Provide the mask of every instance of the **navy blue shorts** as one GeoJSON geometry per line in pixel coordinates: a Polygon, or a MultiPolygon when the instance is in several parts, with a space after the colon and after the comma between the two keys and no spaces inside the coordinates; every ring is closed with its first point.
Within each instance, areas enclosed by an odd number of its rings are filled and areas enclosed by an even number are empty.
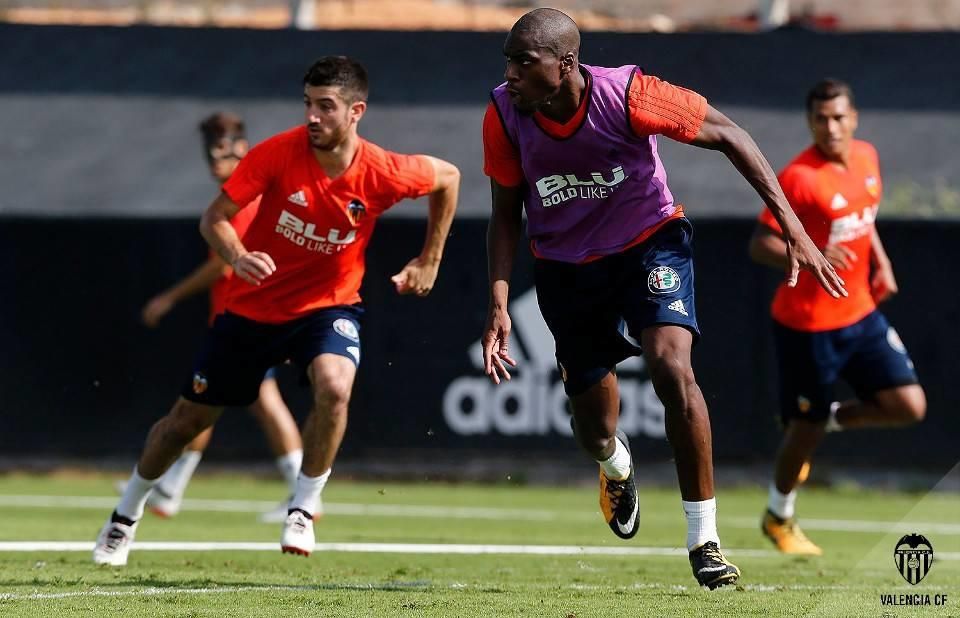
{"type": "Polygon", "coordinates": [[[876,310],[857,323],[840,329],[818,332],[797,331],[776,323],[774,328],[779,363],[781,418],[784,426],[794,419],[822,422],[828,418],[831,403],[835,400],[835,384],[841,377],[862,400],[869,400],[876,391],[918,383],[917,375],[907,351],[895,330],[881,313],[876,310]]]}
{"type": "Polygon", "coordinates": [[[541,312],[555,340],[558,366],[568,396],[580,394],[598,382],[622,360],[641,353],[640,348],[625,337],[626,329],[638,338],[644,329],[656,325],[674,324],[692,331],[695,342],[700,336],[695,310],[692,247],[693,227],[687,219],[683,218],[665,224],[646,241],[623,252],[586,263],[578,264],[539,259],[535,261],[535,283],[541,312]]]}
{"type": "Polygon", "coordinates": [[[360,329],[363,310],[360,305],[325,308],[284,324],[270,324],[258,322],[227,312],[216,317],[194,366],[193,372],[182,388],[181,395],[190,401],[213,406],[243,406],[251,404],[258,398],[260,385],[269,369],[290,359],[305,371],[313,359],[324,352],[347,357],[359,366],[360,356],[360,329]]]}

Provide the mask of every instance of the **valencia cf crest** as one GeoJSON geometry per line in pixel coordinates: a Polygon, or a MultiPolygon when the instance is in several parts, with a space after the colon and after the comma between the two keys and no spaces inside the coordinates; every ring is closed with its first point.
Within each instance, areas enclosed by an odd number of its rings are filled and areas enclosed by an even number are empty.
{"type": "Polygon", "coordinates": [[[352,224],[356,226],[360,221],[367,211],[363,203],[358,198],[350,201],[347,207],[347,214],[352,224]]]}
{"type": "Polygon", "coordinates": [[[350,320],[343,318],[339,318],[333,322],[333,329],[342,336],[352,341],[359,342],[359,334],[355,323],[350,320]]]}
{"type": "Polygon", "coordinates": [[[933,549],[931,544],[923,535],[913,533],[904,536],[899,540],[895,548],[894,555],[896,567],[904,579],[912,585],[918,584],[929,572],[932,567],[933,559],[933,549]]]}
{"type": "Polygon", "coordinates": [[[199,372],[196,372],[193,377],[192,388],[193,392],[198,395],[203,394],[207,390],[208,386],[208,382],[206,376],[199,372]]]}

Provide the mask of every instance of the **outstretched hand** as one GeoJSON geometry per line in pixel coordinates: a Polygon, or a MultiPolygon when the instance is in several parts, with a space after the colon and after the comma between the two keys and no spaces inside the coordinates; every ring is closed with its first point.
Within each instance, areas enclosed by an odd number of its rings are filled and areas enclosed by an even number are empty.
{"type": "Polygon", "coordinates": [[[842,244],[829,244],[823,250],[823,254],[836,269],[843,270],[852,270],[854,265],[858,260],[857,254],[850,248],[842,244]]]}
{"type": "Polygon", "coordinates": [[[506,308],[491,308],[481,340],[485,374],[496,384],[500,384],[501,377],[506,380],[512,379],[506,365],[516,367],[518,362],[509,355],[509,345],[508,341],[511,328],[511,320],[506,308]]]}
{"type": "Polygon", "coordinates": [[[142,311],[142,319],[145,325],[151,328],[156,328],[161,320],[175,305],[175,301],[165,294],[159,294],[148,301],[142,311]]]}
{"type": "Polygon", "coordinates": [[[800,269],[811,272],[824,289],[835,298],[848,296],[844,281],[838,274],[828,258],[818,249],[808,235],[804,233],[792,241],[787,240],[786,249],[789,266],[787,281],[788,287],[796,287],[800,269]]]}
{"type": "Polygon", "coordinates": [[[891,266],[888,264],[881,266],[877,266],[870,279],[871,294],[875,302],[879,304],[889,299],[899,291],[898,285],[891,266]]]}
{"type": "Polygon", "coordinates": [[[426,297],[431,291],[437,278],[439,263],[433,264],[425,262],[418,256],[409,261],[405,267],[391,278],[397,292],[402,295],[415,294],[420,297],[426,297]]]}

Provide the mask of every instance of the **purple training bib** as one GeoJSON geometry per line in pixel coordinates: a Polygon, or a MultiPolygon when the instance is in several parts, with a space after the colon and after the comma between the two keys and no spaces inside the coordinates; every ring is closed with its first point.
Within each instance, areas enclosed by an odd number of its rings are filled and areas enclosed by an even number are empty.
{"type": "Polygon", "coordinates": [[[587,89],[588,107],[584,121],[572,136],[562,139],[553,138],[538,126],[532,115],[520,114],[511,103],[504,83],[491,94],[509,137],[519,151],[528,189],[525,205],[528,234],[538,257],[567,262],[580,262],[589,257],[616,254],[646,231],[674,214],[677,209],[667,185],[666,173],[657,152],[656,136],[635,136],[630,125],[626,101],[630,84],[638,69],[634,66],[604,68],[580,64],[581,69],[589,75],[587,89]]]}

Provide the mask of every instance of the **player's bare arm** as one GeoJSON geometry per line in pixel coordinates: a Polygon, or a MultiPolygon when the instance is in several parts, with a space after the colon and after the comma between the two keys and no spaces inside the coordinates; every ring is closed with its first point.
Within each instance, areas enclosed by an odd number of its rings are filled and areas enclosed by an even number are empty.
{"type": "Polygon", "coordinates": [[[407,264],[402,271],[390,278],[399,294],[415,294],[421,297],[428,295],[434,286],[442,258],[444,248],[456,209],[460,180],[460,173],[457,167],[446,161],[428,156],[424,156],[433,166],[436,179],[432,190],[429,194],[429,211],[425,241],[421,253],[407,264]]]}
{"type": "Polygon", "coordinates": [[[887,255],[876,228],[874,228],[871,238],[871,263],[872,271],[870,283],[872,296],[877,303],[887,300],[898,292],[899,288],[894,275],[891,261],[887,255]]]}
{"type": "Polygon", "coordinates": [[[210,289],[215,282],[225,275],[227,266],[219,257],[213,256],[192,272],[173,286],[151,298],[142,310],[142,319],[145,325],[151,328],[155,328],[163,317],[179,302],[196,294],[210,289]]]}
{"type": "Polygon", "coordinates": [[[504,187],[491,178],[492,202],[492,213],[488,226],[487,236],[488,274],[490,285],[490,293],[487,322],[481,339],[485,372],[496,385],[502,379],[510,380],[507,364],[514,367],[518,364],[509,354],[509,338],[511,323],[508,311],[509,284],[516,251],[521,232],[523,201],[521,186],[504,187]]]}
{"type": "MultiPolygon", "coordinates": [[[[756,227],[750,242],[750,256],[756,262],[783,271],[790,265],[787,253],[787,245],[779,233],[760,222],[756,227]]],[[[839,243],[826,246],[823,250],[824,257],[838,270],[851,270],[858,258],[855,252],[845,245],[839,243]]]]}
{"type": "Polygon", "coordinates": [[[271,275],[276,269],[273,259],[266,253],[257,251],[248,252],[229,220],[241,209],[222,191],[202,215],[200,226],[200,232],[210,246],[225,262],[231,266],[238,277],[251,284],[259,286],[262,280],[271,275]]]}
{"type": "Polygon", "coordinates": [[[834,297],[847,296],[842,279],[834,267],[809,238],[786,199],[771,167],[749,134],[713,107],[708,105],[706,117],[698,134],[691,143],[697,146],[723,152],[749,183],[753,186],[782,228],[788,263],[788,285],[795,287],[800,268],[810,271],[817,279],[822,287],[834,297]]]}

